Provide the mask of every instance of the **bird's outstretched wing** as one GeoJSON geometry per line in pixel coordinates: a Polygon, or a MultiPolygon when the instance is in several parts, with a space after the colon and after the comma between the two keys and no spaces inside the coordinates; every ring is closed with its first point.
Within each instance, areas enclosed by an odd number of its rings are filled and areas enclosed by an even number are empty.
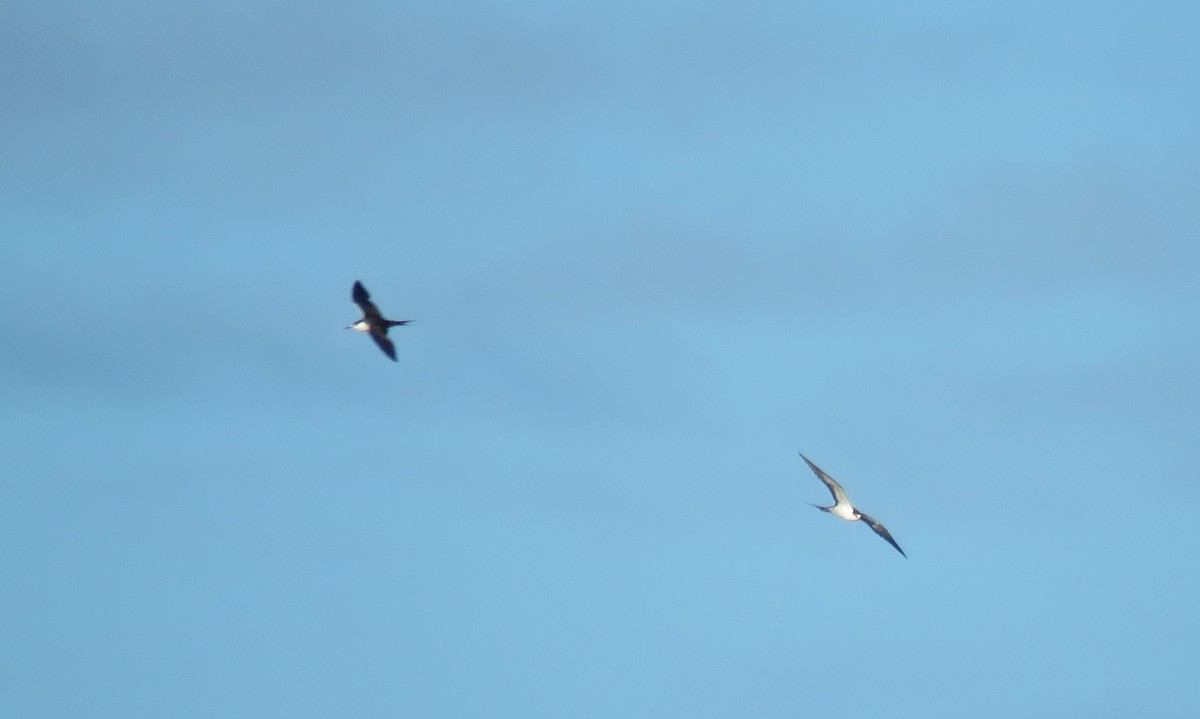
{"type": "Polygon", "coordinates": [[[802,458],[819,479],[829,490],[836,504],[850,504],[850,501],[840,484],[827,474],[801,453],[799,453],[802,458]]]}
{"type": "Polygon", "coordinates": [[[352,301],[359,306],[365,318],[379,318],[380,314],[378,309],[370,300],[370,295],[360,281],[356,281],[352,290],[352,301]]]}
{"type": "Polygon", "coordinates": [[[372,338],[382,351],[393,361],[397,361],[394,343],[387,337],[385,328],[372,327],[369,333],[372,338]]]}
{"type": "Polygon", "coordinates": [[[865,522],[874,532],[890,544],[905,557],[908,557],[897,543],[887,529],[879,522],[873,518],[865,514],[860,511],[859,514],[861,521],[865,522]]]}

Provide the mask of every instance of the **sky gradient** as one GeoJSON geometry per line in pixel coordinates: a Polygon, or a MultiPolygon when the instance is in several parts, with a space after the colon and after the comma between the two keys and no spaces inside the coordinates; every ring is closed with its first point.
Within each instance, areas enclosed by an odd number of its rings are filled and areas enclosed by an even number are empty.
{"type": "Polygon", "coordinates": [[[606,3],[35,2],[0,6],[0,342],[0,573],[0,715],[18,717],[894,717],[1192,717],[1199,700],[1198,504],[1200,257],[1200,6],[1190,2],[606,3]],[[829,495],[796,454],[802,451],[843,484],[854,502],[890,528],[909,560],[868,531],[810,509],[829,495]],[[357,278],[388,317],[416,321],[392,331],[400,362],[390,363],[365,336],[341,329],[358,317],[349,289],[357,278]]]}

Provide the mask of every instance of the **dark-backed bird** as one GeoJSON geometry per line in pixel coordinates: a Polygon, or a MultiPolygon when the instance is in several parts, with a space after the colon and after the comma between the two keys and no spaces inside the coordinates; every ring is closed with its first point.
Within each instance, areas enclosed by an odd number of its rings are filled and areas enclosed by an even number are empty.
{"type": "Polygon", "coordinates": [[[352,290],[352,301],[358,305],[362,313],[362,318],[345,328],[368,333],[383,352],[392,360],[396,362],[396,356],[394,344],[387,335],[388,328],[408,324],[412,320],[397,321],[384,318],[376,306],[370,299],[370,295],[360,281],[355,281],[352,290]]]}
{"type": "Polygon", "coordinates": [[[885,540],[904,556],[907,556],[888,531],[880,522],[860,511],[853,506],[840,484],[822,470],[800,452],[802,458],[830,492],[835,502],[833,506],[824,506],[813,504],[814,507],[848,521],[863,520],[874,532],[885,540]]]}

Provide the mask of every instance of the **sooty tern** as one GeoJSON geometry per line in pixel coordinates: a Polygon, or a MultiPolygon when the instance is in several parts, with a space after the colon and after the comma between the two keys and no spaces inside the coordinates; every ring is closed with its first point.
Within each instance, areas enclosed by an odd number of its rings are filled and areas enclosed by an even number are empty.
{"type": "Polygon", "coordinates": [[[358,305],[362,313],[362,318],[345,328],[368,333],[383,352],[392,360],[396,362],[396,355],[393,342],[388,338],[387,333],[390,327],[408,324],[412,320],[397,321],[384,318],[374,303],[370,301],[370,295],[360,281],[356,281],[353,286],[352,297],[353,302],[358,305]]]}
{"type": "Polygon", "coordinates": [[[855,521],[862,520],[877,534],[885,540],[904,556],[907,556],[884,526],[878,521],[855,508],[852,504],[840,484],[818,467],[800,452],[802,458],[821,481],[827,487],[835,501],[834,505],[827,507],[813,504],[814,507],[848,521],[855,521]]]}

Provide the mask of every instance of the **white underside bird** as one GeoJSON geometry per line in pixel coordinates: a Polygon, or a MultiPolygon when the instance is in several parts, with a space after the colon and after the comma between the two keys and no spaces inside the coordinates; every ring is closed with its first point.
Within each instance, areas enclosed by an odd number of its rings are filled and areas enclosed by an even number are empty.
{"type": "Polygon", "coordinates": [[[368,333],[378,346],[392,361],[396,361],[396,356],[394,344],[387,335],[389,328],[409,324],[411,320],[396,321],[384,318],[378,309],[370,299],[370,295],[360,281],[356,281],[352,288],[352,301],[358,305],[362,313],[362,318],[345,328],[368,333]]]}
{"type": "Polygon", "coordinates": [[[852,504],[840,484],[818,467],[800,452],[801,457],[830,492],[835,502],[833,506],[824,506],[813,504],[814,507],[848,521],[863,520],[874,532],[885,540],[904,556],[907,556],[884,526],[878,521],[855,508],[852,504]]]}

